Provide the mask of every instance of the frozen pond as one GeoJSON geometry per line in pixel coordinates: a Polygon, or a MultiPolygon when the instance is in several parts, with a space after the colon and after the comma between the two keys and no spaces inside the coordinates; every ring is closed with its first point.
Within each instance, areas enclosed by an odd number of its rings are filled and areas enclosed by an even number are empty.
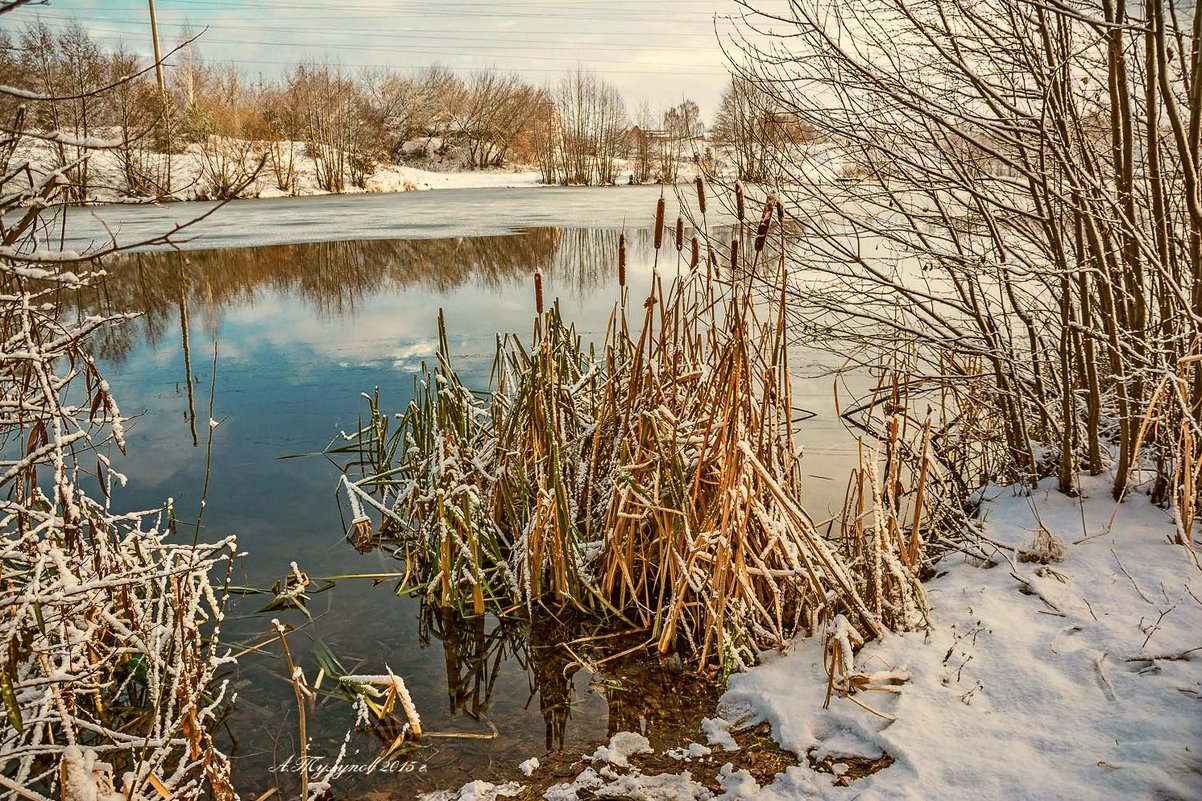
{"type": "MultiPolygon", "coordinates": [[[[549,187],[484,189],[454,189],[401,193],[346,195],[231,201],[218,210],[215,201],[145,205],[109,205],[72,210],[68,220],[66,245],[73,250],[101,247],[113,241],[127,248],[208,213],[212,215],[178,233],[177,240],[186,249],[210,249],[332,241],[379,239],[452,238],[509,234],[528,228],[649,228],[660,186],[623,186],[605,188],[549,187]]],[[[679,211],[673,187],[666,187],[667,218],[672,221],[679,211]]],[[[710,223],[727,221],[721,210],[710,207],[710,223]]],[[[694,202],[692,186],[679,186],[688,204],[694,202]]]]}
{"type": "MultiPolygon", "coordinates": [[[[632,292],[646,291],[653,254],[647,229],[658,191],[638,190],[451,190],[409,195],[316,198],[231,204],[197,229],[194,244],[221,249],[136,253],[109,260],[107,284],[82,298],[89,312],[99,307],[140,311],[143,316],[99,340],[109,381],[126,414],[140,415],[129,427],[129,458],[115,460],[131,481],[118,497],[120,506],[149,508],[173,497],[180,521],[195,521],[206,474],[209,478],[202,537],[236,533],[247,556],[236,584],[265,588],[286,575],[293,560],[312,576],[396,572],[402,565],[380,551],[360,555],[347,544],[335,490],[339,469],[324,457],[281,458],[323,451],[342,431],[356,429],[364,406],[360,394],[379,386],[384,410],[402,411],[410,396],[413,373],[436,348],[436,312],[442,307],[464,379],[486,384],[497,332],[529,333],[535,308],[530,275],[541,268],[548,293],[586,335],[601,333],[615,300],[617,238],[625,217],[630,246],[632,292]],[[211,402],[213,419],[211,460],[207,447],[211,402]],[[279,244],[302,235],[325,241],[279,244]]],[[[395,596],[391,581],[346,580],[311,600],[312,624],[296,611],[275,614],[298,628],[293,647],[311,680],[318,673],[313,652],[323,643],[351,670],[380,673],[386,664],[406,679],[428,730],[473,735],[434,740],[404,757],[428,766],[427,772],[383,777],[396,798],[415,790],[456,786],[491,761],[517,762],[550,749],[590,750],[593,742],[625,727],[665,725],[672,705],[570,664],[545,631],[423,612],[415,600],[395,596]]],[[[277,662],[251,654],[236,679],[239,698],[230,723],[239,738],[239,790],[256,795],[274,783],[267,768],[296,752],[296,702],[277,662]]],[[[807,502],[817,519],[841,499],[852,447],[834,413],[830,378],[798,349],[796,402],[817,415],[800,426],[808,464],[807,502]]],[[[166,220],[196,214],[197,203],[160,208],[126,207],[92,210],[125,234],[144,235],[166,220]]],[[[314,753],[334,755],[350,720],[343,703],[325,702],[309,718],[314,753]]],[[[226,632],[239,642],[260,642],[272,615],[255,614],[264,596],[242,599],[226,632]]],[[[363,734],[352,741],[371,761],[381,744],[363,734]]],[[[675,693],[677,705],[696,691],[675,693]]]]}

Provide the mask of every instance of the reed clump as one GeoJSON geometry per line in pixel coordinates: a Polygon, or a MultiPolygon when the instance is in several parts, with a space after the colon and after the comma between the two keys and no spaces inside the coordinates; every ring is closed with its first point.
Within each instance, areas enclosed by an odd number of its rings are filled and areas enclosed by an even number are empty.
{"type": "MultiPolygon", "coordinates": [[[[780,645],[797,632],[814,633],[840,613],[869,635],[922,622],[920,614],[895,615],[887,622],[881,608],[920,610],[922,589],[917,580],[887,585],[891,598],[870,603],[845,551],[823,538],[800,504],[802,469],[794,428],[783,292],[752,291],[751,273],[779,288],[787,281],[784,258],[772,261],[760,243],[744,262],[737,248],[729,247],[730,279],[721,283],[713,270],[681,270],[672,281],[656,276],[643,303],[631,307],[624,291],[601,342],[589,346],[554,304],[538,317],[530,346],[511,334],[499,338],[488,391],[469,390],[454,368],[441,316],[438,359],[415,378],[414,397],[393,431],[375,421],[349,437],[344,451],[377,456],[363,479],[343,482],[354,509],[373,508],[381,515],[381,533],[400,543],[411,573],[404,587],[437,603],[476,613],[569,605],[627,628],[645,630],[661,654],[681,648],[700,669],[736,669],[752,664],[761,649],[780,645]]],[[[779,226],[769,206],[763,216],[761,238],[779,226]]],[[[656,244],[662,245],[663,201],[656,209],[656,244]]],[[[709,254],[722,247],[706,238],[709,254]]]]}

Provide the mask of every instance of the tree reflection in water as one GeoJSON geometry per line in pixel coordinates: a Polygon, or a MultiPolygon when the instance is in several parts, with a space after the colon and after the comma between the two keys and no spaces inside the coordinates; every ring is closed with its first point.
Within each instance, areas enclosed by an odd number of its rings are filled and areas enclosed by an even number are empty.
{"type": "Polygon", "coordinates": [[[364,298],[376,293],[415,290],[444,294],[468,284],[497,291],[523,283],[538,269],[563,292],[589,295],[609,280],[616,261],[618,230],[541,228],[505,236],[418,240],[358,240],[205,251],[131,253],[106,260],[107,279],[92,291],[78,293],[77,312],[87,315],[106,309],[140,313],[141,321],[135,326],[107,327],[98,343],[98,356],[118,362],[132,350],[139,336],[154,345],[175,322],[182,305],[205,309],[210,324],[216,323],[223,307],[253,304],[257,295],[268,291],[283,294],[307,304],[323,317],[349,315],[364,298]]]}

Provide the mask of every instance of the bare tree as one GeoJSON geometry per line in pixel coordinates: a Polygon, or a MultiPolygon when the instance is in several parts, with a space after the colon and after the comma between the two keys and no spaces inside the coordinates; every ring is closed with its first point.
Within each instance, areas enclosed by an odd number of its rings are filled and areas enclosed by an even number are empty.
{"type": "Polygon", "coordinates": [[[136,197],[157,196],[169,192],[164,160],[154,149],[153,133],[163,117],[163,99],[151,79],[144,74],[123,81],[139,72],[139,60],[122,46],[112,53],[108,61],[108,81],[114,86],[106,95],[105,119],[117,127],[121,145],[116,150],[124,182],[124,192],[136,197]]]}
{"type": "Polygon", "coordinates": [[[468,166],[476,168],[502,165],[512,145],[522,137],[531,123],[531,112],[539,92],[515,75],[501,75],[490,71],[474,73],[466,82],[462,82],[450,93],[448,109],[456,133],[464,138],[468,166]]]}
{"type": "Polygon", "coordinates": [[[1189,539],[1199,502],[1202,455],[1202,254],[1202,18],[1196,5],[1118,0],[1009,0],[985,4],[961,0],[931,4],[908,0],[833,1],[820,6],[796,1],[767,20],[781,39],[744,39],[745,67],[735,87],[751,85],[791,119],[821,134],[828,164],[854,164],[840,185],[790,147],[771,147],[768,158],[806,208],[807,266],[816,277],[798,298],[798,318],[875,346],[914,348],[932,384],[946,390],[988,380],[990,388],[977,396],[998,423],[999,469],[1030,480],[1051,470],[1070,492],[1079,466],[1096,473],[1113,460],[1115,496],[1125,493],[1138,468],[1137,451],[1150,455],[1152,497],[1175,508],[1182,539],[1189,539]]]}
{"type": "Polygon", "coordinates": [[[627,121],[623,101],[619,92],[595,74],[578,68],[562,79],[554,95],[559,128],[560,163],[558,173],[561,182],[569,184],[609,184],[614,182],[614,160],[621,154],[627,121]]]}
{"type": "Polygon", "coordinates": [[[557,183],[562,156],[562,136],[561,123],[551,88],[547,87],[540,92],[533,105],[531,116],[530,140],[535,159],[540,171],[542,183],[548,184],[557,183]]]}
{"type": "Polygon", "coordinates": [[[257,141],[265,126],[258,106],[252,102],[235,68],[231,66],[223,70],[215,70],[209,77],[202,93],[194,96],[188,110],[189,138],[196,142],[200,169],[201,195],[217,199],[228,199],[248,190],[251,177],[256,171],[260,146],[257,141]]]}
{"type": "Polygon", "coordinates": [[[726,147],[734,161],[737,176],[740,180],[752,182],[771,182],[774,163],[772,155],[782,141],[777,132],[775,102],[770,94],[758,88],[754,78],[749,75],[735,75],[723,93],[713,129],[714,138],[726,147]]]}
{"type": "Polygon", "coordinates": [[[652,109],[648,101],[644,99],[640,103],[635,114],[635,125],[631,130],[631,140],[629,144],[629,157],[635,162],[632,177],[635,183],[646,183],[652,179],[654,172],[655,153],[653,143],[653,138],[661,118],[652,109]]]}
{"type": "Polygon", "coordinates": [[[78,20],[72,20],[58,35],[43,21],[39,20],[25,27],[21,36],[21,69],[32,89],[48,97],[65,98],[54,102],[43,101],[35,103],[34,124],[46,131],[54,131],[70,134],[71,142],[60,138],[52,140],[57,166],[65,170],[71,183],[70,198],[76,201],[86,200],[90,186],[89,161],[84,143],[96,128],[99,102],[96,90],[104,86],[106,72],[102,52],[78,20]]]}
{"type": "Polygon", "coordinates": [[[300,125],[298,113],[288,100],[287,93],[276,84],[262,84],[257,90],[258,104],[262,111],[261,124],[258,136],[262,143],[266,160],[265,164],[279,190],[293,194],[297,189],[297,149],[295,139],[299,137],[300,125]]]}
{"type": "Polygon", "coordinates": [[[666,183],[676,182],[680,159],[684,156],[692,154],[692,143],[703,131],[699,109],[694,101],[686,99],[664,112],[662,120],[665,135],[660,143],[659,154],[661,180],[666,183]]]}
{"type": "Polygon", "coordinates": [[[296,67],[288,78],[287,99],[298,115],[299,129],[315,165],[317,182],[325,191],[340,192],[345,190],[348,179],[355,184],[362,185],[380,153],[383,139],[382,124],[372,111],[369,101],[355,84],[340,68],[322,65],[302,64],[296,67]]]}

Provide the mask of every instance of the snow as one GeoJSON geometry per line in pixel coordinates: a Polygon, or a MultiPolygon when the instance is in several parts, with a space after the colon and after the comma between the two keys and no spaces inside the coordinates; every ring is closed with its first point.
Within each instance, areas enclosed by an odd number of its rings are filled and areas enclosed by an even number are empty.
{"type": "MultiPolygon", "coordinates": [[[[130,198],[121,190],[125,183],[120,156],[116,149],[121,144],[118,129],[104,129],[111,137],[78,138],[57,132],[34,133],[19,141],[16,155],[35,167],[35,172],[51,173],[56,162],[55,143],[89,149],[87,156],[90,183],[89,198],[92,202],[146,203],[151,198],[130,198]]],[[[409,166],[380,164],[361,189],[347,183],[347,194],[413,191],[433,189],[523,187],[540,185],[541,173],[526,169],[493,168],[486,170],[446,169],[423,169],[409,166]]],[[[247,197],[276,198],[292,195],[305,196],[329,194],[319,186],[314,160],[306,155],[303,143],[291,143],[296,156],[295,188],[291,192],[279,190],[271,170],[262,169],[244,193],[247,197]]],[[[172,188],[177,199],[189,200],[208,195],[201,146],[192,144],[171,160],[172,188]]],[[[232,152],[240,152],[245,148],[235,142],[232,152]]],[[[152,158],[162,161],[165,157],[156,153],[152,158]]],[[[248,172],[254,164],[247,162],[248,172]]]]}
{"type": "Polygon", "coordinates": [[[608,745],[599,746],[589,759],[596,761],[603,761],[621,767],[629,767],[629,757],[633,755],[653,752],[648,739],[643,735],[632,732],[618,732],[611,737],[608,745]]]}
{"type": "Polygon", "coordinates": [[[736,751],[740,749],[730,732],[731,722],[718,718],[707,718],[702,720],[702,731],[706,734],[708,745],[721,747],[724,751],[736,751]]]}
{"type": "Polygon", "coordinates": [[[688,771],[681,774],[666,774],[650,776],[636,775],[626,775],[617,777],[599,790],[597,798],[625,798],[640,801],[688,801],[709,795],[708,790],[701,784],[693,780],[688,771]]]}
{"type": "Polygon", "coordinates": [[[695,742],[684,748],[669,749],[665,755],[671,758],[684,761],[689,761],[707,756],[712,753],[712,749],[704,745],[695,742]]]}
{"type": "Polygon", "coordinates": [[[515,188],[541,185],[541,173],[528,171],[459,171],[437,172],[402,166],[388,165],[382,167],[366,181],[367,192],[391,192],[459,188],[515,188]]]}
{"type": "Polygon", "coordinates": [[[927,584],[934,629],[928,634],[889,635],[856,654],[856,670],[903,669],[910,677],[899,693],[861,693],[860,701],[895,722],[838,697],[822,711],[826,680],[821,641],[799,641],[791,652],[730,680],[719,711],[739,726],[767,721],[781,746],[798,754],[874,757],[887,752],[897,761],[890,767],[843,788],[832,785],[833,777],[798,766],[761,791],[761,798],[793,798],[797,787],[816,785],[822,798],[901,799],[1101,799],[1147,797],[1202,798],[1202,683],[1190,660],[1202,658],[1202,634],[1202,573],[1186,550],[1167,541],[1173,527],[1166,513],[1137,498],[1115,510],[1102,480],[1088,481],[1085,507],[1044,487],[1033,499],[1000,488],[987,507],[986,536],[1019,551],[1028,548],[1042,525],[1066,544],[1062,563],[1020,563],[1005,549],[991,549],[992,564],[958,555],[946,558],[940,567],[945,573],[927,584]]]}
{"type": "Polygon", "coordinates": [[[61,760],[61,797],[63,801],[117,801],[124,798],[123,794],[114,790],[112,765],[99,760],[92,749],[69,745],[63,752],[61,760]]]}
{"type": "Polygon", "coordinates": [[[457,791],[442,791],[420,795],[421,801],[495,801],[501,798],[509,798],[517,795],[522,791],[522,786],[513,782],[497,785],[481,780],[477,780],[464,785],[457,791]]]}
{"type": "Polygon", "coordinates": [[[519,769],[524,776],[529,777],[540,767],[540,760],[536,757],[532,757],[519,764],[519,769]]]}
{"type": "MultiPolygon", "coordinates": [[[[711,745],[734,746],[730,732],[768,722],[774,739],[800,762],[761,786],[748,771],[725,764],[716,779],[722,790],[717,796],[686,772],[654,776],[590,769],[546,792],[551,801],[575,801],[581,789],[602,797],[784,801],[794,799],[956,799],[960,801],[1057,800],[1085,801],[1122,798],[1202,799],[1202,617],[1202,574],[1196,554],[1169,541],[1175,530],[1168,513],[1135,496],[1116,508],[1106,476],[1082,479],[1084,504],[1054,492],[1051,482],[1031,495],[995,486],[985,504],[981,558],[956,553],[945,557],[926,586],[931,606],[931,631],[888,635],[859,649],[848,669],[872,682],[848,698],[835,696],[824,711],[827,682],[822,639],[797,639],[786,653],[766,655],[760,666],[730,678],[716,717],[702,725],[711,745]],[[870,775],[855,779],[848,764],[852,757],[877,758],[887,753],[894,763],[870,775]],[[1018,555],[1050,541],[1064,544],[1061,561],[1019,561],[1018,555]],[[832,774],[812,769],[808,758],[833,760],[832,774]]],[[[616,737],[594,754],[618,766],[639,740],[616,737]]],[[[828,633],[852,644],[852,631],[836,622],[828,633]]],[[[677,759],[704,747],[694,744],[667,753],[677,759]]]]}
{"type": "Polygon", "coordinates": [[[578,791],[583,790],[590,791],[603,785],[604,781],[596,771],[590,767],[578,774],[572,782],[553,785],[544,794],[545,801],[579,801],[578,791]]]}

